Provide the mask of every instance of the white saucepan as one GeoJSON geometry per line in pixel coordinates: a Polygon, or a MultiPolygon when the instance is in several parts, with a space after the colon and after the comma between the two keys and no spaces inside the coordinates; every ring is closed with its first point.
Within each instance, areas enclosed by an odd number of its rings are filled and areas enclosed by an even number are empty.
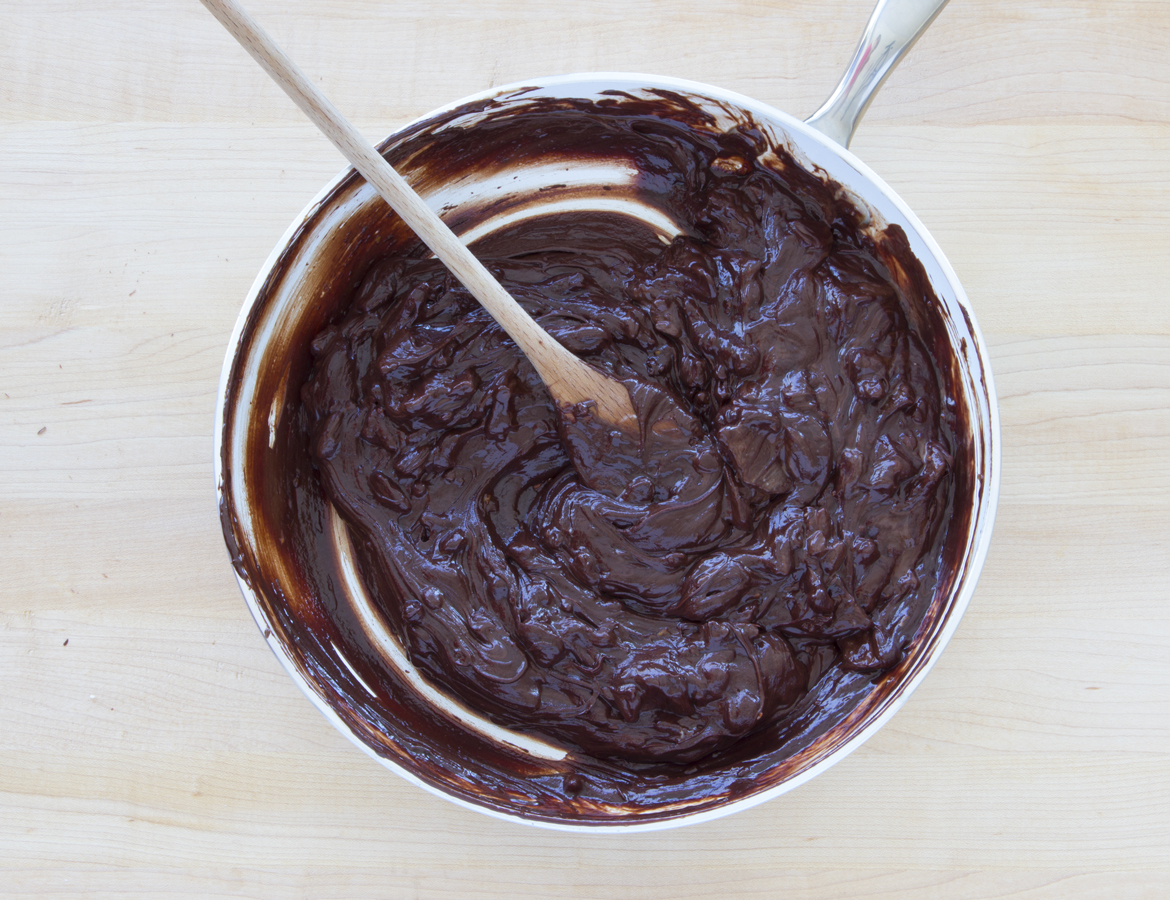
{"type": "Polygon", "coordinates": [[[902,663],[880,678],[870,694],[797,753],[762,760],[752,781],[720,786],[717,778],[698,779],[692,796],[677,790],[658,803],[549,804],[522,787],[567,771],[564,748],[501,728],[423,680],[371,603],[360,577],[346,527],[318,493],[304,459],[297,456],[299,391],[309,365],[308,342],[347,298],[370,261],[390,251],[402,235],[393,215],[351,168],[337,175],[293,222],[260,271],[240,314],[223,368],[217,411],[215,477],[224,533],[245,599],[273,652],[311,701],[355,744],[401,776],[457,804],[506,819],[561,829],[656,829],[703,821],[760,803],[810,779],[854,750],[891,717],[937,660],[968,605],[988,549],[999,488],[1000,429],[987,351],[966,296],[943,253],[910,209],[878,176],[846,149],[853,128],[878,86],[946,0],[881,0],[841,86],[807,123],[734,92],[677,79],[625,74],[589,74],[546,78],[496,89],[446,106],[390,135],[379,147],[468,243],[506,224],[567,209],[603,209],[638,217],[668,236],[675,228],[665,212],[648,206],[629,191],[633,178],[628,159],[577,164],[557,157],[528,158],[519,150],[507,166],[441,179],[423,165],[428,140],[454,127],[473,132],[487,111],[519,113],[542,98],[595,99],[616,92],[640,98],[673,91],[728,125],[748,118],[810,171],[843,185],[875,231],[900,226],[933,291],[954,360],[951,398],[966,424],[966,474],[960,481],[952,552],[937,595],[902,663]],[[373,665],[393,690],[373,689],[362,676],[373,665]]]}

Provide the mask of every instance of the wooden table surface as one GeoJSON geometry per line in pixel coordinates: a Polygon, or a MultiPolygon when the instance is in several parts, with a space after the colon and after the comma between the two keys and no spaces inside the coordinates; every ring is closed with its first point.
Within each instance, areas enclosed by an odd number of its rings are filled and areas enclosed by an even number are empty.
{"type": "MultiPolygon", "coordinates": [[[[250,282],[288,224],[341,161],[195,0],[7,0],[0,17],[0,894],[37,897],[674,898],[1028,898],[1170,896],[1170,45],[1170,5],[1163,0],[953,0],[890,81],[865,118],[853,148],[918,211],[960,274],[990,345],[1004,425],[1003,487],[993,546],[969,612],[937,667],[893,721],[859,751],[808,785],[744,814],[684,830],[626,836],[559,834],[498,822],[442,801],[395,777],[352,747],[301,695],[262,641],[236,588],[221,537],[213,493],[211,448],[217,380],[230,332],[250,282]]],[[[369,137],[470,92],[531,76],[589,70],[643,71],[716,83],[805,116],[826,96],[855,46],[871,0],[596,0],[586,3],[515,0],[252,0],[252,10],[369,137]]]]}

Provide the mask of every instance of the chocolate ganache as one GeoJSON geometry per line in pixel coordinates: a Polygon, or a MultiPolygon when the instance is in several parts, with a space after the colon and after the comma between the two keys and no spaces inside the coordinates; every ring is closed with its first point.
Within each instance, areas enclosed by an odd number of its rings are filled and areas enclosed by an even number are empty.
{"type": "MultiPolygon", "coordinates": [[[[676,220],[678,236],[664,238],[641,220],[610,212],[563,212],[505,227],[472,245],[491,271],[543,327],[577,355],[627,383],[642,431],[634,440],[595,422],[587,405],[558,411],[526,358],[460,284],[420,248],[372,264],[345,314],[313,340],[313,369],[302,390],[303,428],[325,492],[360,543],[377,603],[424,676],[504,726],[549,737],[597,758],[624,763],[691,763],[772,725],[807,713],[807,696],[830,673],[877,676],[898,662],[934,593],[954,493],[955,413],[945,401],[935,339],[908,308],[928,301],[897,288],[888,256],[839,187],[807,172],[748,123],[727,131],[695,130],[626,104],[581,104],[558,107],[525,129],[575,129],[591,147],[635,138],[640,151],[638,192],[676,220]]],[[[904,236],[889,228],[885,237],[906,255],[904,236]]]]}

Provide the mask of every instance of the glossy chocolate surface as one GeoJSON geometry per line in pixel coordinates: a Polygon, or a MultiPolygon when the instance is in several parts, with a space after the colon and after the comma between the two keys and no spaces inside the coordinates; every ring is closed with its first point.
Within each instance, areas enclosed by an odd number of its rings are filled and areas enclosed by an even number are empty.
{"type": "Polygon", "coordinates": [[[559,154],[623,156],[638,170],[634,194],[678,225],[678,235],[667,239],[639,220],[610,212],[560,212],[497,230],[472,246],[510,291],[568,348],[627,382],[639,411],[642,439],[632,442],[592,421],[587,408],[556,410],[527,361],[471,297],[394,222],[368,226],[362,269],[328,293],[333,301],[290,370],[289,409],[277,448],[286,495],[280,525],[302,554],[330,557],[328,503],[348,522],[362,576],[380,613],[426,679],[503,727],[548,738],[569,752],[563,761],[538,760],[481,739],[413,697],[340,591],[321,590],[316,607],[274,611],[316,667],[342,647],[349,671],[315,672],[338,691],[332,702],[371,735],[392,733],[392,751],[485,803],[545,817],[599,820],[633,809],[665,815],[752,793],[816,759],[910,662],[916,635],[935,623],[969,514],[955,499],[970,490],[970,449],[954,396],[954,364],[935,298],[897,227],[877,233],[836,185],[805,171],[748,120],[727,131],[679,96],[655,100],[553,101],[519,119],[504,111],[477,124],[475,142],[453,127],[397,152],[401,160],[424,159],[422,181],[493,168],[545,141],[559,154]]]}

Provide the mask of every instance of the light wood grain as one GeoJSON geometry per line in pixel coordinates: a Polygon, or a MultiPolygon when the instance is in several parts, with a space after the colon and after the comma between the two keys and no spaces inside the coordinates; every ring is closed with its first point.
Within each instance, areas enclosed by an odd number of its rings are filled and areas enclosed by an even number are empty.
{"type": "MultiPolygon", "coordinates": [[[[341,738],[296,690],[258,636],[227,566],[211,486],[211,438],[218,369],[248,285],[289,221],[341,165],[195,2],[18,3],[10,3],[0,35],[0,475],[0,897],[695,898],[1162,898],[1170,888],[1170,286],[1170,8],[1164,2],[951,3],[892,77],[864,119],[853,146],[921,215],[959,272],[990,343],[1004,423],[1004,485],[993,548],[970,610],[939,664],[893,721],[851,758],[792,794],[731,818],[683,831],[624,837],[558,835],[497,823],[438,800],[388,774],[341,738]]],[[[370,137],[488,84],[565,70],[644,70],[711,81],[807,115],[826,95],[855,45],[869,1],[817,2],[430,3],[339,0],[329,4],[256,0],[255,11],[370,137]]]]}

